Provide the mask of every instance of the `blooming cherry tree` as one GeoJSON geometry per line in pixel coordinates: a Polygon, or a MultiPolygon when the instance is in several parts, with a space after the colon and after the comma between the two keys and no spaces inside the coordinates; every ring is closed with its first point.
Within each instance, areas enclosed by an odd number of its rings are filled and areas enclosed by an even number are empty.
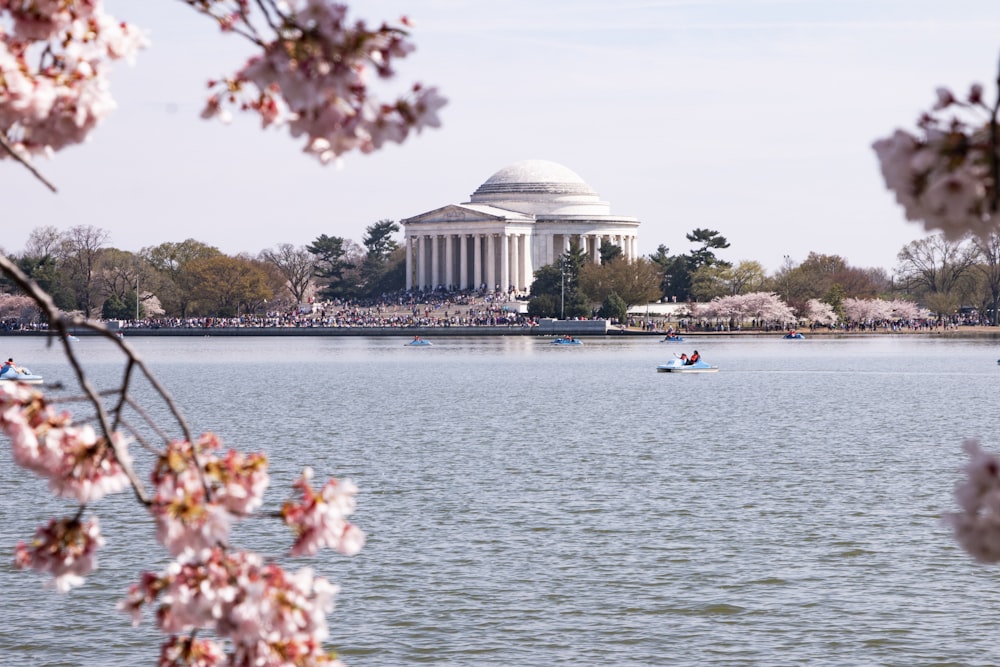
{"type": "Polygon", "coordinates": [[[928,231],[939,230],[950,240],[956,240],[971,233],[984,238],[1000,228],[998,215],[998,147],[996,117],[1000,99],[991,107],[984,102],[982,85],[974,84],[965,97],[960,98],[946,88],[938,88],[936,101],[930,111],[922,113],[917,123],[917,134],[900,129],[873,144],[887,188],[894,193],[908,220],[921,222],[928,231]]]}
{"type": "Polygon", "coordinates": [[[831,325],[837,322],[838,316],[831,305],[814,298],[807,301],[804,317],[814,323],[821,325],[831,325]]]}
{"type": "Polygon", "coordinates": [[[692,306],[693,316],[702,319],[731,320],[742,323],[750,319],[755,319],[761,323],[771,323],[782,325],[796,320],[794,313],[775,293],[755,292],[747,294],[718,297],[707,303],[697,303],[692,306]]]}
{"type": "MultiPolygon", "coordinates": [[[[379,101],[370,87],[372,80],[393,78],[395,62],[414,51],[406,30],[410,22],[404,16],[397,25],[367,26],[364,21],[348,21],[347,6],[323,0],[183,0],[188,6],[217,23],[223,32],[249,40],[259,49],[236,73],[211,80],[203,117],[229,119],[232,109],[257,114],[264,126],[287,126],[293,137],[304,137],[304,150],[325,164],[352,150],[371,153],[389,142],[402,143],[411,132],[441,125],[437,114],[446,101],[435,88],[413,83],[407,93],[389,101],[379,101]]],[[[0,156],[18,160],[45,181],[30,163],[32,156],[47,155],[86,140],[92,131],[115,107],[108,80],[110,64],[119,60],[133,61],[138,51],[150,45],[143,31],[106,13],[100,0],[0,0],[0,156]]]]}
{"type": "MultiPolygon", "coordinates": [[[[939,230],[951,241],[971,234],[986,239],[1000,230],[1000,154],[1000,131],[997,124],[1000,97],[990,106],[983,100],[983,86],[974,83],[965,97],[960,98],[947,88],[938,88],[936,101],[931,110],[920,115],[917,134],[898,129],[891,135],[873,143],[887,188],[893,192],[907,219],[923,223],[926,230],[939,230]]],[[[984,450],[977,440],[966,440],[964,448],[970,459],[965,471],[967,477],[956,486],[956,496],[962,511],[946,516],[958,543],[978,561],[992,563],[1000,561],[1000,459],[984,450]]]]}
{"type": "MultiPolygon", "coordinates": [[[[269,482],[266,456],[224,449],[216,436],[208,433],[194,439],[172,400],[128,345],[99,324],[80,319],[71,324],[92,329],[114,341],[128,358],[126,377],[110,408],[88,382],[70,345],[65,340],[66,353],[96,414],[96,424],[78,424],[69,412],[59,410],[42,392],[21,383],[0,383],[0,427],[9,439],[15,463],[47,480],[52,493],[80,503],[73,516],[48,520],[29,541],[16,545],[15,566],[48,574],[55,589],[62,592],[83,584],[85,576],[96,568],[98,550],[104,543],[97,516],[87,516],[103,496],[131,489],[140,505],[154,517],[157,538],[174,560],[160,573],[145,572],[128,591],[119,607],[139,623],[145,608],[155,608],[156,624],[167,637],[161,648],[161,665],[336,665],[340,662],[322,646],[328,635],[326,617],[338,588],[307,568],[291,573],[262,555],[230,545],[229,529],[233,522],[247,518],[260,508],[269,482]],[[150,490],[140,481],[127,447],[130,438],[141,439],[139,433],[125,425],[124,410],[130,405],[129,388],[134,371],[147,376],[174,416],[183,437],[165,441],[149,472],[150,490]],[[196,635],[203,630],[211,631],[211,640],[196,635]]],[[[295,485],[302,499],[288,499],[279,515],[295,538],[289,554],[315,554],[323,546],[348,555],[361,551],[365,534],[347,519],[354,511],[357,488],[348,480],[329,480],[317,490],[311,486],[312,470],[306,470],[295,485]]],[[[2,255],[0,267],[43,306],[56,328],[65,328],[67,318],[56,311],[47,296],[2,255]]]]}
{"type": "MultiPolygon", "coordinates": [[[[131,347],[100,324],[60,312],[46,293],[0,253],[0,269],[26,296],[3,298],[0,308],[23,310],[29,300],[57,335],[94,417],[81,421],[35,388],[11,382],[0,383],[0,428],[9,440],[14,463],[47,481],[51,493],[79,504],[70,516],[48,520],[15,549],[15,567],[44,573],[59,592],[80,586],[95,567],[103,539],[96,511],[105,495],[131,491],[139,507],[153,516],[156,538],[173,560],[163,571],[142,573],[119,605],[138,624],[147,608],[166,637],[161,649],[160,665],[340,665],[323,645],[337,587],[307,568],[290,573],[268,557],[231,544],[230,526],[259,512],[270,480],[266,456],[227,448],[211,432],[194,437],[177,406],[131,347]],[[66,336],[70,326],[89,329],[111,341],[122,353],[126,371],[120,387],[111,393],[94,390],[66,336]],[[173,426],[156,425],[132,397],[131,382],[143,376],[166,406],[173,426]],[[138,473],[128,447],[138,445],[156,454],[146,477],[138,473]],[[162,442],[151,442],[125,418],[130,409],[147,421],[162,442]]],[[[256,114],[264,127],[283,126],[304,142],[304,151],[325,164],[352,150],[369,153],[439,123],[438,112],[445,102],[435,88],[416,83],[394,101],[380,101],[369,87],[373,78],[391,79],[396,61],[414,51],[407,34],[408,20],[369,28],[364,21],[348,20],[347,6],[323,0],[181,0],[217,24],[224,33],[251,41],[259,50],[233,74],[211,81],[203,117],[227,119],[233,110],[256,114]]],[[[131,61],[148,43],[143,31],[106,13],[100,0],[0,0],[0,158],[13,158],[50,186],[31,161],[84,141],[115,106],[108,84],[108,67],[117,60],[131,61]]],[[[314,555],[324,547],[349,556],[363,549],[365,534],[350,522],[358,490],[349,479],[312,484],[313,470],[306,469],[280,511],[261,518],[280,519],[291,530],[289,555],[314,555]]]]}

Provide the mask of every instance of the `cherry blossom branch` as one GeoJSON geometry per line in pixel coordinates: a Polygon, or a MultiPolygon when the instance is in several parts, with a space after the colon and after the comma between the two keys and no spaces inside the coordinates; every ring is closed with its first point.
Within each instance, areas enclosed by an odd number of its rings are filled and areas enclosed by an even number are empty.
{"type": "Polygon", "coordinates": [[[15,160],[28,170],[34,177],[50,189],[53,193],[57,193],[57,188],[48,180],[29,162],[24,159],[14,148],[10,143],[1,128],[0,131],[0,147],[15,160]]]}

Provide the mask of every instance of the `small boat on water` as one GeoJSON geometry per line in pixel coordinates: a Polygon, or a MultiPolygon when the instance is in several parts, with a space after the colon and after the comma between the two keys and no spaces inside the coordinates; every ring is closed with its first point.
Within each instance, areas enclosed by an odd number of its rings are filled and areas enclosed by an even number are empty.
{"type": "Polygon", "coordinates": [[[668,335],[663,338],[660,342],[684,342],[684,338],[682,336],[674,335],[668,335]]]}
{"type": "Polygon", "coordinates": [[[570,336],[564,336],[552,340],[551,343],[553,345],[564,346],[578,346],[583,345],[583,341],[574,338],[570,336]]]}
{"type": "Polygon", "coordinates": [[[432,343],[419,337],[415,337],[413,340],[404,345],[408,346],[421,347],[432,346],[432,343]]]}
{"type": "Polygon", "coordinates": [[[713,373],[719,370],[717,366],[713,366],[701,360],[700,359],[692,364],[686,363],[683,359],[676,358],[656,367],[657,372],[668,373],[713,373]]]}
{"type": "Polygon", "coordinates": [[[28,368],[9,366],[4,366],[0,373],[0,382],[21,382],[27,384],[43,384],[43,376],[32,374],[28,368]]]}
{"type": "Polygon", "coordinates": [[[797,332],[789,332],[782,337],[785,339],[803,339],[806,337],[802,334],[797,332]]]}

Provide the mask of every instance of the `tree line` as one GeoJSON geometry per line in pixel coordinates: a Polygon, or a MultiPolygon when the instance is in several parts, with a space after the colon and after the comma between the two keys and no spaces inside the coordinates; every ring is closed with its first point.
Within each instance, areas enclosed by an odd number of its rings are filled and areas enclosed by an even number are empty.
{"type": "MultiPolygon", "coordinates": [[[[8,255],[49,294],[60,309],[106,319],[143,319],[153,317],[230,317],[263,312],[288,312],[309,299],[373,303],[405,290],[405,251],[394,237],[402,229],[394,220],[382,219],[367,227],[360,244],[344,237],[322,234],[305,246],[284,243],[257,253],[229,255],[196,239],[162,243],[133,252],[112,247],[108,231],[84,224],[61,231],[49,225],[33,229],[22,252],[8,255]]],[[[996,324],[1000,285],[1000,235],[951,241],[939,234],[909,243],[898,252],[895,270],[853,267],[843,257],[812,252],[800,263],[787,256],[781,268],[769,274],[758,261],[745,260],[733,263],[718,256],[731,245],[718,231],[698,228],[684,236],[693,248],[675,255],[663,244],[651,255],[627,262],[619,247],[605,240],[600,249],[600,263],[590,262],[586,252],[575,242],[555,263],[538,268],[526,299],[530,316],[565,318],[599,316],[625,321],[628,307],[662,300],[686,303],[761,292],[777,294],[799,317],[807,315],[810,301],[826,303],[842,316],[844,299],[909,300],[943,317],[964,309],[976,311],[979,320],[996,324]]],[[[16,293],[11,282],[0,283],[0,293],[16,293]]]]}

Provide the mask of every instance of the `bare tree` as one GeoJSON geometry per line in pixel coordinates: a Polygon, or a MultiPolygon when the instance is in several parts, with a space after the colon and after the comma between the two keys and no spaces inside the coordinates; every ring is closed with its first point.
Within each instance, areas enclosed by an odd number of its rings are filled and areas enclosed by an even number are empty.
{"type": "Polygon", "coordinates": [[[60,260],[60,268],[64,271],[75,297],[76,307],[88,317],[92,316],[99,305],[98,300],[100,292],[97,276],[99,265],[99,258],[110,238],[109,231],[89,225],[79,225],[71,228],[62,236],[59,250],[60,260]]]}
{"type": "Polygon", "coordinates": [[[995,326],[998,322],[998,306],[1000,306],[1000,234],[993,232],[986,238],[976,237],[973,241],[979,251],[980,262],[975,265],[975,269],[979,272],[984,290],[989,296],[990,301],[989,316],[990,322],[995,326]]]}
{"type": "Polygon", "coordinates": [[[260,255],[262,259],[274,265],[284,278],[286,282],[285,286],[295,301],[300,303],[306,301],[306,296],[312,287],[315,268],[313,255],[303,246],[296,247],[288,243],[283,243],[273,249],[263,250],[260,255]]]}
{"type": "Polygon", "coordinates": [[[980,253],[979,248],[974,243],[963,241],[949,241],[941,233],[911,242],[898,253],[899,264],[898,273],[907,287],[920,295],[929,308],[941,314],[952,311],[974,287],[973,271],[980,253]]]}
{"type": "Polygon", "coordinates": [[[30,257],[43,258],[56,255],[57,254],[64,239],[63,234],[55,227],[50,225],[35,228],[30,233],[23,254],[30,257]]]}

